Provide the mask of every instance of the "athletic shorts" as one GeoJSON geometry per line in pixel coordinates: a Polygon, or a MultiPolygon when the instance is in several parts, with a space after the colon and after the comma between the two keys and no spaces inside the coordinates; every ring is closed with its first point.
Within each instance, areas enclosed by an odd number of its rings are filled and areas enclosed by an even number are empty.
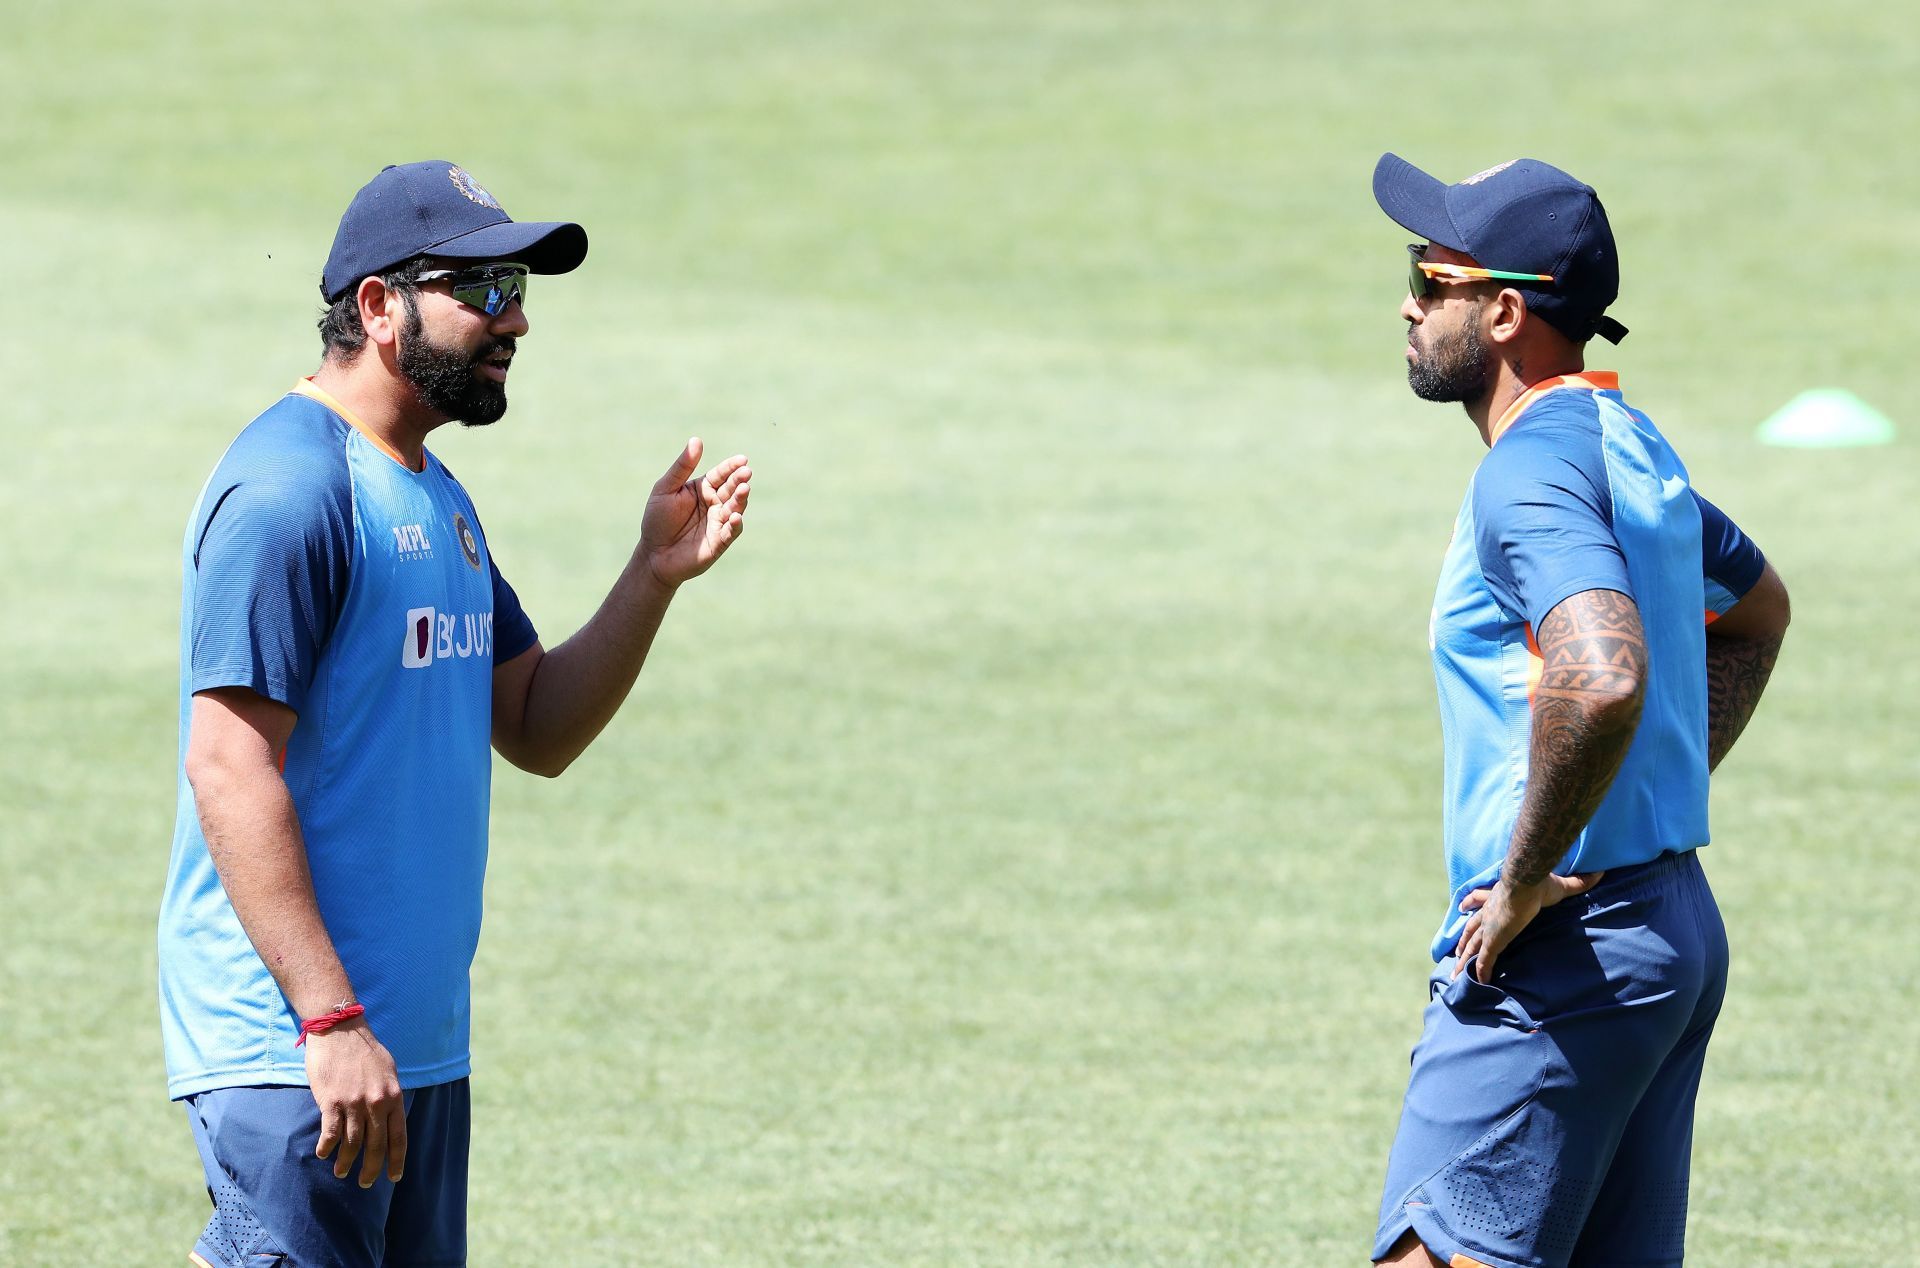
{"type": "Polygon", "coordinates": [[[1453,976],[1454,956],[1437,965],[1388,1170],[1373,1257],[1382,1258],[1408,1229],[1452,1268],[1558,1268],[1565,1265],[1680,1265],[1683,1252],[1694,1105],[1706,1047],[1724,995],[1728,959],[1724,928],[1698,859],[1690,852],[1612,871],[1590,893],[1542,911],[1498,960],[1493,984],[1453,976]]]}
{"type": "Polygon", "coordinates": [[[320,1111],[308,1087],[241,1087],[217,1089],[186,1097],[184,1103],[215,1208],[192,1253],[212,1268],[460,1268],[464,1265],[470,1105],[468,1080],[464,1079],[405,1092],[408,1150],[403,1179],[396,1185],[382,1173],[370,1189],[359,1188],[359,1158],[346,1179],[333,1175],[334,1159],[315,1158],[320,1126],[320,1111]]]}

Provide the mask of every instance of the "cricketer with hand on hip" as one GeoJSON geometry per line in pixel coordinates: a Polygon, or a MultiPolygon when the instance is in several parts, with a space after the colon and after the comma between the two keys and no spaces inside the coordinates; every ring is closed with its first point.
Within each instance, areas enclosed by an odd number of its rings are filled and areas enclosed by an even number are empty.
{"type": "Polygon", "coordinates": [[[1707,778],[1746,725],[1765,687],[1788,622],[1786,589],[1745,533],[1694,490],[1687,469],[1645,413],[1627,404],[1614,374],[1585,368],[1585,349],[1595,336],[1617,344],[1627,330],[1606,312],[1618,296],[1619,266],[1608,218],[1593,188],[1538,160],[1517,159],[1448,186],[1389,153],[1377,163],[1372,189],[1382,210],[1413,235],[1404,318],[1409,386],[1421,399],[1461,404],[1486,447],[1460,506],[1435,597],[1429,635],[1443,718],[1447,905],[1431,950],[1436,964],[1385,1185],[1372,1258],[1390,1265],[1515,1268],[1680,1264],[1683,1251],[1695,1091],[1726,983],[1726,933],[1695,852],[1708,843],[1707,778]]]}

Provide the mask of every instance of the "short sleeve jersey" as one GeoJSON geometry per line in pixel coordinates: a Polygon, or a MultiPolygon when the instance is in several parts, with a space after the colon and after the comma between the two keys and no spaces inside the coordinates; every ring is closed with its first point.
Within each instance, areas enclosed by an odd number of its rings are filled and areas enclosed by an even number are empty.
{"type": "Polygon", "coordinates": [[[1703,846],[1709,840],[1705,626],[1739,600],[1761,576],[1765,559],[1736,525],[1692,489],[1685,466],[1646,416],[1625,404],[1614,375],[1595,372],[1537,384],[1505,413],[1463,499],[1441,575],[1429,628],[1444,734],[1444,846],[1449,876],[1449,903],[1431,952],[1437,961],[1452,950],[1466,919],[1456,909],[1468,891],[1496,881],[1513,833],[1528,776],[1532,699],[1543,667],[1533,632],[1557,604],[1587,589],[1613,590],[1635,599],[1644,628],[1649,659],[1641,721],[1618,776],[1558,869],[1567,874],[1620,867],[1703,846]]]}
{"type": "Polygon", "coordinates": [[[432,453],[414,472],[330,396],[305,380],[251,423],[228,448],[199,497],[184,540],[176,823],[159,927],[159,987],[170,1096],[177,1098],[220,1086],[306,1083],[297,1017],[241,927],[211,859],[184,764],[195,692],[240,686],[288,706],[298,715],[281,767],[301,826],[320,914],[374,1031],[394,1056],[402,1085],[411,1089],[468,1074],[469,970],[478,937],[489,808],[492,667],[532,647],[536,634],[496,565],[470,497],[432,453]]]}

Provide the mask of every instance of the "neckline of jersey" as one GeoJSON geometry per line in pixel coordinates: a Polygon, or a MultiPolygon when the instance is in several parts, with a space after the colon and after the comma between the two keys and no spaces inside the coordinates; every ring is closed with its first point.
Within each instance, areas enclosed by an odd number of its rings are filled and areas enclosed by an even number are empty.
{"type": "Polygon", "coordinates": [[[293,393],[315,400],[340,417],[385,455],[416,476],[426,471],[426,455],[423,448],[420,468],[413,468],[396,449],[376,434],[348,408],[329,393],[317,386],[312,377],[308,376],[298,380],[292,389],[293,393]]]}
{"type": "Polygon", "coordinates": [[[1578,373],[1558,376],[1540,381],[1532,385],[1511,403],[1489,430],[1490,447],[1506,433],[1528,407],[1550,392],[1563,389],[1594,391],[1618,391],[1618,373],[1605,371],[1583,371],[1578,373]]]}

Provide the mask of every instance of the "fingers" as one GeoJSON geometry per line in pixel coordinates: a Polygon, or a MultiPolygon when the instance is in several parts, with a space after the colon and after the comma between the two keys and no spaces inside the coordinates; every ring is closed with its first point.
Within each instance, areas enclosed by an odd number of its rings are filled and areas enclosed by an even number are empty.
{"type": "Polygon", "coordinates": [[[1454,953],[1456,960],[1452,976],[1456,978],[1472,964],[1472,975],[1475,980],[1486,983],[1491,981],[1492,965],[1500,953],[1496,945],[1499,935],[1490,929],[1487,921],[1488,913],[1483,908],[1475,911],[1464,927],[1454,953]]]}
{"type": "Polygon", "coordinates": [[[751,468],[747,466],[744,457],[737,456],[710,472],[707,480],[712,481],[717,473],[727,471],[725,478],[711,491],[713,500],[709,514],[714,526],[713,537],[722,548],[732,544],[744,531],[744,515],[750,496],[751,468]]]}
{"type": "MultiPolygon", "coordinates": [[[[1487,947],[1486,912],[1477,910],[1464,926],[1454,952],[1456,960],[1451,977],[1458,978],[1472,964],[1478,967],[1476,957],[1484,957],[1487,947]]],[[[1477,970],[1473,976],[1480,978],[1477,970]]]]}
{"type": "Polygon", "coordinates": [[[358,1181],[362,1189],[370,1188],[379,1175],[386,1156],[388,1145],[388,1117],[382,1110],[370,1109],[366,1126],[366,1141],[358,1181]]]}
{"type": "Polygon", "coordinates": [[[735,454],[708,471],[702,482],[716,496],[722,498],[729,496],[733,482],[743,482],[750,478],[751,473],[747,466],[748,460],[744,455],[735,454]]]}
{"type": "Polygon", "coordinates": [[[1568,895],[1571,896],[1587,892],[1596,886],[1606,875],[1606,871],[1598,871],[1591,873],[1581,874],[1566,878],[1569,883],[1568,895]]]}
{"type": "Polygon", "coordinates": [[[322,1118],[320,1135],[316,1149],[316,1157],[325,1160],[333,1150],[341,1137],[343,1120],[343,1114],[340,1106],[321,1104],[322,1118]]]}
{"type": "Polygon", "coordinates": [[[653,492],[657,494],[669,493],[685,484],[697,468],[703,449],[702,441],[697,436],[689,439],[685,447],[666,472],[654,485],[653,492]]]}
{"type": "Polygon", "coordinates": [[[743,456],[737,455],[710,471],[702,484],[700,492],[716,531],[715,535],[722,545],[729,544],[744,529],[741,520],[749,498],[752,472],[743,456]]]}
{"type": "Polygon", "coordinates": [[[750,486],[741,485],[724,500],[715,502],[709,511],[710,518],[718,522],[740,519],[746,508],[750,495],[750,486]]]}
{"type": "Polygon", "coordinates": [[[349,1106],[342,1109],[343,1127],[341,1144],[336,1156],[333,1170],[336,1178],[345,1178],[349,1173],[365,1142],[365,1124],[359,1107],[349,1106]]]}
{"type": "Polygon", "coordinates": [[[1469,913],[1479,910],[1486,902],[1490,894],[1490,889],[1480,888],[1472,891],[1463,899],[1458,908],[1461,912],[1469,913]]]}
{"type": "Polygon", "coordinates": [[[1455,950],[1456,961],[1452,975],[1454,979],[1458,977],[1476,952],[1481,937],[1482,917],[1476,913],[1467,923],[1463,929],[1455,950]]]}
{"type": "Polygon", "coordinates": [[[396,1096],[388,1115],[388,1178],[397,1184],[403,1178],[408,1147],[408,1136],[404,1101],[396,1096]]]}
{"type": "Polygon", "coordinates": [[[357,1182],[362,1189],[369,1188],[379,1179],[383,1164],[389,1179],[397,1183],[403,1176],[408,1143],[404,1098],[397,1090],[390,1096],[367,1104],[331,1106],[323,1110],[321,1133],[315,1156],[324,1159],[339,1146],[332,1170],[337,1178],[346,1179],[358,1158],[360,1166],[357,1182]]]}
{"type": "Polygon", "coordinates": [[[1576,897],[1593,889],[1604,876],[1605,871],[1570,876],[1550,875],[1542,899],[1542,907],[1550,907],[1566,899],[1576,897]]]}

